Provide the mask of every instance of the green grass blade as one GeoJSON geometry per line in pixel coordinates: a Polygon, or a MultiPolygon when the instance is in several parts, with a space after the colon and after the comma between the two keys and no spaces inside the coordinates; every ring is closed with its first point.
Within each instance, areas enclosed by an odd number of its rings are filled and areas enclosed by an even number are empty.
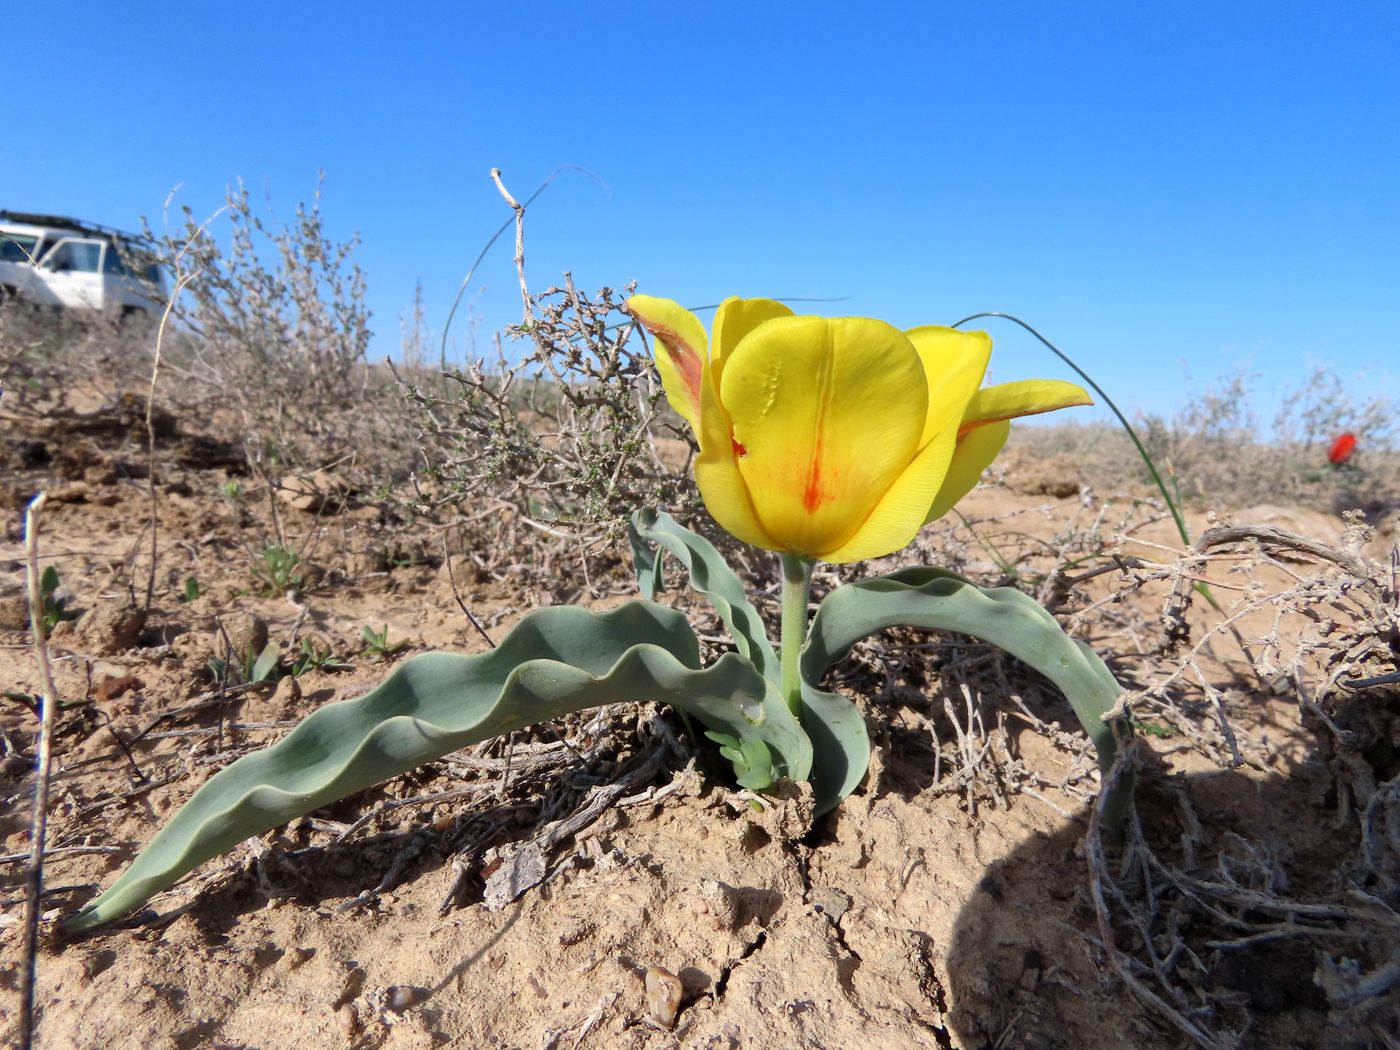
{"type": "Polygon", "coordinates": [[[1028,323],[1011,314],[995,311],[975,313],[956,322],[950,327],[957,328],[974,320],[992,317],[1004,319],[1018,325],[1038,340],[1083,379],[1114,414],[1134,445],[1162,496],[1176,524],[1183,543],[1190,545],[1191,538],[1178,500],[1174,499],[1157,469],[1155,463],[1127,418],[1113,400],[1093,378],[1068,356],[1028,323]]]}
{"type": "Polygon", "coordinates": [[[275,642],[268,642],[252,666],[249,681],[256,682],[265,681],[271,677],[280,660],[280,651],[275,642]]]}

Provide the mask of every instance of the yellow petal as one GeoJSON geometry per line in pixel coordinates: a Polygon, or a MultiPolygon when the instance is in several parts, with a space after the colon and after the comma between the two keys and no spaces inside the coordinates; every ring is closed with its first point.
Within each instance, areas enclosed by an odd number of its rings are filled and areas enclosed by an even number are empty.
{"type": "Polygon", "coordinates": [[[672,300],[643,295],[633,295],[624,304],[624,309],[650,333],[656,342],[654,357],[669,402],[698,435],[704,369],[707,357],[707,339],[704,327],[697,317],[672,300]]]}
{"type": "Polygon", "coordinates": [[[1004,420],[979,425],[959,438],[946,474],[928,511],[926,520],[931,522],[942,516],[976,486],[983,472],[994,460],[1005,444],[1009,435],[1010,423],[1004,420]]]}
{"type": "Polygon", "coordinates": [[[732,423],[727,412],[719,402],[713,368],[706,366],[702,388],[701,429],[698,435],[701,448],[694,465],[695,478],[703,500],[711,515],[719,525],[742,542],[765,549],[778,550],[783,546],[768,535],[759,520],[747,487],[737,465],[737,447],[733,437],[732,423]]]}
{"type": "Polygon", "coordinates": [[[965,331],[939,326],[924,326],[909,330],[905,333],[917,350],[923,363],[929,388],[929,408],[920,443],[925,444],[955,421],[964,419],[965,410],[982,382],[992,350],[991,337],[984,331],[965,331]]]}
{"type": "Polygon", "coordinates": [[[804,316],[772,319],[758,327],[730,351],[718,389],[721,402],[731,419],[737,465],[762,528],[780,549],[819,559],[847,544],[916,455],[927,411],[926,383],[918,353],[902,333],[883,322],[861,318],[828,319],[804,316]]]}
{"type": "Polygon", "coordinates": [[[1043,413],[1067,407],[1089,405],[1093,403],[1088,393],[1075,384],[1057,380],[1023,380],[988,387],[978,391],[963,418],[964,431],[987,423],[1043,413]]]}
{"type": "Polygon", "coordinates": [[[731,297],[724,300],[718,308],[713,323],[710,356],[711,366],[715,371],[717,383],[721,381],[724,362],[727,357],[746,335],[765,321],[778,317],[793,316],[793,311],[783,303],[768,299],[745,299],[731,297]]]}
{"type": "Polygon", "coordinates": [[[824,560],[834,563],[845,563],[878,557],[901,549],[910,543],[925,522],[928,507],[938,493],[957,445],[957,428],[949,426],[926,445],[915,460],[893,484],[862,526],[846,544],[824,555],[824,560]]]}

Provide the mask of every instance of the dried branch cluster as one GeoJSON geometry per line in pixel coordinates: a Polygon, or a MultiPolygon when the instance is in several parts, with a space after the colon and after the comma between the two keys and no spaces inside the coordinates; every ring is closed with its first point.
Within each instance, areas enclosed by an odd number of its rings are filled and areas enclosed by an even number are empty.
{"type": "Polygon", "coordinates": [[[83,315],[46,310],[0,299],[0,390],[4,391],[4,408],[36,422],[52,412],[64,410],[88,394],[107,397],[113,382],[134,387],[148,374],[150,325],[134,318],[125,322],[114,314],[83,315]]]}
{"type": "Polygon", "coordinates": [[[520,288],[522,322],[506,330],[511,340],[528,340],[528,351],[508,357],[498,336],[494,365],[478,360],[466,371],[443,370],[440,392],[404,384],[412,401],[419,406],[424,479],[414,479],[417,509],[478,507],[485,497],[512,507],[525,522],[542,531],[580,543],[586,555],[620,536],[632,511],[647,504],[682,512],[699,506],[688,468],[694,445],[671,412],[660,407],[662,393],[645,347],[621,312],[613,290],[604,286],[593,299],[578,290],[568,272],[563,285],[533,296],[525,270],[524,225],[526,207],[507,189],[497,168],[489,176],[514,215],[515,265],[520,288]]]}
{"type": "MultiPolygon", "coordinates": [[[[1301,1004],[1328,1011],[1337,1030],[1371,1033],[1384,1046],[1396,1045],[1400,999],[1400,781],[1392,779],[1373,795],[1363,815],[1357,852],[1337,859],[1333,892],[1301,898],[1293,891],[1287,856],[1274,845],[1266,827],[1251,835],[1206,833],[1187,790],[1179,783],[1155,783],[1139,797],[1140,808],[1153,807],[1151,819],[1134,813],[1122,848],[1113,851],[1097,818],[1091,825],[1087,848],[1102,957],[1143,1002],[1204,1048],[1231,1050],[1244,1044],[1256,1011],[1271,1012],[1301,1004]],[[1160,806],[1163,799],[1175,804],[1175,813],[1160,806]]],[[[1123,771],[1139,760],[1137,748],[1124,751],[1123,771]]]]}
{"type": "Polygon", "coordinates": [[[310,205],[300,203],[290,224],[277,218],[269,201],[265,217],[253,206],[246,187],[239,185],[226,198],[227,246],[186,208],[180,230],[150,236],[180,289],[171,309],[181,337],[172,343],[167,367],[207,396],[209,404],[237,413],[237,428],[253,466],[277,464],[292,469],[311,469],[362,458],[361,473],[380,474],[402,440],[401,407],[390,375],[366,361],[371,335],[365,276],[353,258],[359,240],[336,241],[327,230],[320,209],[320,187],[310,205]]]}
{"type": "MultiPolygon", "coordinates": [[[[1134,537],[1154,516],[1140,502],[1106,530],[1107,507],[1085,498],[1084,527],[1074,522],[1051,544],[1019,546],[1008,521],[967,523],[973,537],[1003,525],[993,550],[1005,575],[1060,609],[1080,636],[1118,638],[1120,679],[1135,687],[1126,700],[1145,736],[1123,761],[1148,766],[1139,773],[1139,809],[1120,849],[1092,821],[1088,855],[1103,956],[1142,1000],[1204,1048],[1239,1047],[1261,1010],[1281,1009],[1259,985],[1270,983],[1287,1004],[1308,1001],[1350,1031],[1372,1031],[1383,1046],[1400,1041],[1400,792],[1400,544],[1383,566],[1364,554],[1374,535],[1360,514],[1350,514],[1344,539],[1337,546],[1270,527],[1220,524],[1180,551],[1134,537]],[[1317,758],[1302,760],[1327,770],[1317,806],[1330,813],[1330,829],[1345,846],[1303,880],[1288,849],[1291,821],[1272,821],[1235,832],[1215,814],[1199,819],[1185,781],[1155,774],[1149,742],[1159,737],[1183,741],[1225,768],[1247,765],[1261,773],[1276,771],[1267,727],[1250,708],[1269,696],[1294,698],[1300,727],[1314,736],[1317,758]],[[1202,585],[1225,606],[1220,614],[1205,608],[1202,585]],[[1123,640],[1135,641],[1137,652],[1122,652],[1123,640]]],[[[1035,692],[985,647],[921,641],[905,647],[933,656],[944,710],[926,717],[937,754],[953,765],[940,784],[996,806],[1014,791],[1034,796],[1040,786],[1007,744],[1008,720],[1045,724],[1022,698],[1035,692]]],[[[1096,775],[1081,753],[1061,794],[1092,792],[1096,775]]]]}
{"type": "Polygon", "coordinates": [[[1177,667],[1149,684],[1131,703],[1179,717],[1173,693],[1186,678],[1194,679],[1216,714],[1221,737],[1237,761],[1260,762],[1259,748],[1239,744],[1225,714],[1231,705],[1204,666],[1210,645],[1235,634],[1254,680],[1237,688],[1237,700],[1266,690],[1295,697],[1302,725],[1313,732],[1330,774],[1327,808],[1353,848],[1334,858],[1329,894],[1300,900],[1292,894],[1286,864],[1270,840],[1277,828],[1261,827],[1248,836],[1228,833],[1215,842],[1213,866],[1206,857],[1210,846],[1185,792],[1176,792],[1178,833],[1167,860],[1161,859],[1163,828],[1150,835],[1135,823],[1116,872],[1110,872],[1100,843],[1090,860],[1105,903],[1099,910],[1105,948],[1117,967],[1154,986],[1160,1007],[1187,1032],[1194,1025],[1202,1046],[1237,1046],[1248,1021],[1230,1002],[1228,976],[1242,966],[1258,965],[1260,953],[1302,960],[1298,995],[1319,989],[1334,1018],[1394,1046],[1400,1035],[1400,680],[1400,541],[1393,547],[1388,566],[1377,565],[1362,553],[1372,534],[1359,514],[1351,516],[1343,543],[1336,547],[1270,527],[1224,526],[1209,530],[1169,568],[1177,576],[1163,619],[1179,635],[1194,592],[1188,581],[1194,576],[1233,576],[1244,581],[1227,615],[1176,656],[1177,667]],[[1244,636],[1247,623],[1263,621],[1256,637],[1244,636]],[[1131,951],[1118,950],[1124,929],[1131,951]]]}
{"type": "MultiPolygon", "coordinates": [[[[1049,540],[1021,522],[1034,508],[927,529],[913,556],[1024,589],[1066,618],[1071,631],[1111,657],[1142,735],[1117,774],[1139,765],[1139,812],[1120,845],[1091,819],[1088,858],[1099,929],[1094,948],[1143,1002],[1204,1048],[1238,1047],[1261,1017],[1299,1001],[1330,1012],[1337,1031],[1374,1032],[1379,1045],[1400,1045],[1400,604],[1400,546],[1383,566],[1365,554],[1375,536],[1360,514],[1351,514],[1343,541],[1334,544],[1263,526],[1218,524],[1185,550],[1151,542],[1141,534],[1166,515],[1151,500],[1099,498],[1085,489],[1078,509],[1049,540]],[[1249,766],[1250,782],[1238,776],[1236,792],[1312,777],[1328,844],[1321,865],[1291,855],[1304,812],[1242,826],[1230,813],[1198,814],[1190,780],[1161,773],[1156,748],[1196,751],[1224,770],[1249,766]],[[1280,728],[1259,710],[1265,701],[1292,697],[1298,720],[1280,728]],[[1312,737],[1312,755],[1280,757],[1281,742],[1312,737]],[[1223,608],[1209,609],[1202,585],[1223,608]]],[[[860,645],[842,670],[846,685],[877,707],[889,734],[880,776],[930,768],[934,782],[919,789],[959,796],[969,814],[1004,808],[1019,794],[1077,820],[1062,804],[1092,801],[1100,781],[1084,740],[1059,728],[1068,714],[1050,688],[997,650],[972,640],[907,632],[860,645]],[[1015,738],[1028,725],[1071,758],[1062,775],[1049,778],[1022,754],[1015,738]]]]}
{"type": "MultiPolygon", "coordinates": [[[[1271,422],[1259,419],[1251,406],[1257,402],[1251,376],[1236,373],[1190,396],[1181,410],[1172,415],[1148,414],[1134,420],[1140,437],[1177,497],[1193,503],[1217,501],[1226,493],[1234,506],[1300,504],[1331,512],[1360,507],[1374,520],[1400,502],[1400,405],[1374,384],[1348,383],[1333,370],[1318,366],[1298,385],[1287,390],[1271,422]],[[1356,436],[1356,452],[1344,465],[1329,464],[1329,447],[1344,432],[1356,436]]],[[[1011,438],[1012,460],[1044,462],[1048,457],[1082,480],[1102,488],[1149,480],[1142,460],[1122,430],[1109,424],[1076,424],[1071,422],[1023,428],[1011,438]],[[1033,442],[1034,452],[1018,453],[1033,442]]]]}
{"type": "Polygon", "coordinates": [[[528,350],[512,361],[498,342],[495,363],[479,360],[466,370],[444,370],[439,391],[422,383],[411,386],[410,395],[418,407],[423,474],[416,487],[418,507],[471,509],[491,500],[510,504],[524,520],[593,542],[617,538],[633,508],[646,504],[687,511],[697,504],[688,469],[690,450],[678,422],[660,402],[661,393],[645,349],[630,323],[618,324],[616,292],[605,287],[592,297],[579,291],[568,273],[562,285],[528,298],[527,319],[507,331],[514,339],[527,340],[528,350]]]}
{"type": "MultiPolygon", "coordinates": [[[[370,336],[368,311],[364,304],[365,277],[352,258],[357,240],[339,243],[329,238],[321,216],[319,189],[311,205],[299,204],[292,225],[262,216],[253,209],[247,189],[241,185],[227,196],[228,247],[204,233],[192,212],[185,208],[183,229],[158,239],[171,260],[183,250],[185,257],[177,268],[198,275],[175,301],[174,314],[192,340],[191,361],[229,394],[245,400],[249,412],[257,416],[275,409],[318,408],[346,391],[358,365],[363,364],[370,336]],[[261,390],[272,390],[280,404],[256,404],[261,390]]],[[[314,428],[316,421],[300,413],[297,420],[314,428]]]]}

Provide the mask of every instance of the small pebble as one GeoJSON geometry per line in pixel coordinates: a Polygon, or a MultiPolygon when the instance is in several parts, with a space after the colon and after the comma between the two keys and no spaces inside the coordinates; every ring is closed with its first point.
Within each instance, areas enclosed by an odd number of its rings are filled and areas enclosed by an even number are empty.
{"type": "Polygon", "coordinates": [[[667,1029],[673,1028],[680,1008],[683,992],[683,986],[679,977],[664,967],[652,966],[647,971],[645,977],[645,986],[649,1017],[659,1025],[667,1029]]]}
{"type": "Polygon", "coordinates": [[[344,1003],[336,1012],[336,1021],[342,1032],[348,1040],[354,1039],[360,1034],[362,1027],[358,1012],[352,1003],[344,1003]]]}
{"type": "Polygon", "coordinates": [[[283,957],[284,965],[289,969],[295,970],[307,963],[315,954],[315,949],[301,946],[296,946],[289,949],[283,957]]]}
{"type": "Polygon", "coordinates": [[[335,1001],[342,1004],[346,1004],[360,993],[365,983],[365,971],[353,962],[346,964],[345,971],[340,992],[335,1001]]]}
{"type": "Polygon", "coordinates": [[[389,1009],[396,1013],[402,1013],[423,1001],[423,994],[421,990],[412,986],[392,986],[387,993],[387,1004],[389,1009]]]}

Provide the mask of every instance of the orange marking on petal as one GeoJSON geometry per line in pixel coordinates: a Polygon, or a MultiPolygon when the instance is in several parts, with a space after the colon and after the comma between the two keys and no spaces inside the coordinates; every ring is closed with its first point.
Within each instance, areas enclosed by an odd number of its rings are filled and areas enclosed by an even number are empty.
{"type": "Polygon", "coordinates": [[[731,442],[734,455],[738,458],[742,458],[748,454],[747,448],[731,435],[731,442]]]}
{"type": "Polygon", "coordinates": [[[816,415],[816,433],[812,435],[812,462],[806,474],[806,488],[802,493],[802,503],[809,515],[827,501],[827,491],[822,485],[822,456],[825,445],[823,438],[826,434],[826,411],[831,403],[824,397],[816,415]]]}
{"type": "Polygon", "coordinates": [[[673,329],[653,324],[646,324],[648,329],[664,348],[675,365],[696,406],[700,404],[700,394],[703,370],[703,364],[698,354],[682,340],[678,333],[673,329]]]}

